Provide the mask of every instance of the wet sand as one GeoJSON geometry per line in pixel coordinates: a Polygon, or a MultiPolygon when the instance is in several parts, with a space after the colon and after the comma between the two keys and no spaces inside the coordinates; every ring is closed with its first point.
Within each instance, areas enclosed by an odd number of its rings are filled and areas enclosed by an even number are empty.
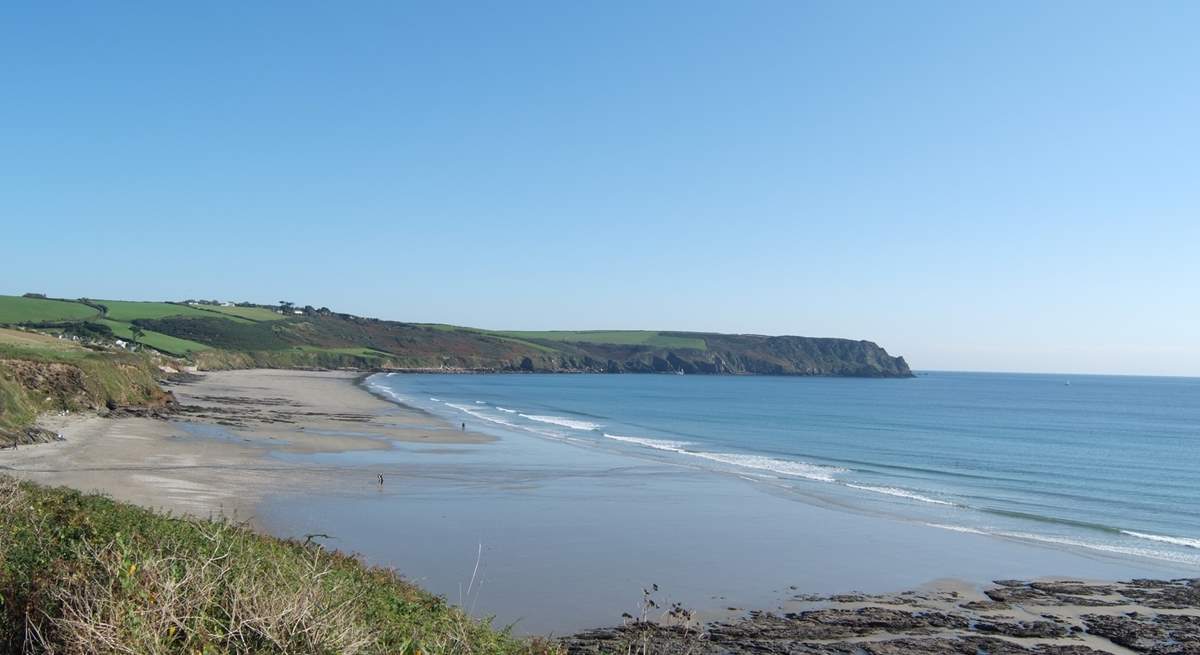
{"type": "Polygon", "coordinates": [[[255,523],[255,510],[265,494],[295,492],[318,493],[327,487],[376,484],[376,474],[366,464],[350,471],[340,467],[311,466],[277,457],[278,453],[302,454],[391,450],[394,442],[441,444],[480,444],[495,440],[491,436],[461,431],[430,415],[377,398],[357,385],[357,373],[268,370],[209,372],[190,380],[168,385],[182,406],[177,418],[168,421],[149,418],[104,418],[91,415],[45,416],[38,424],[61,434],[66,440],[0,452],[0,470],[36,482],[105,493],[117,499],[168,511],[205,517],[219,514],[255,523]]]}

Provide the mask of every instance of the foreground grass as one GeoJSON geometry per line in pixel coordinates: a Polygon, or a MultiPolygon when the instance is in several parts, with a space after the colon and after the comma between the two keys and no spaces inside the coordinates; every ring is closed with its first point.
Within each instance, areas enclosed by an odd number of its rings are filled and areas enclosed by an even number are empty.
{"type": "Polygon", "coordinates": [[[366,567],[357,560],[313,546],[266,537],[229,523],[171,517],[98,496],[42,487],[0,476],[0,653],[125,653],[211,655],[230,653],[408,653],[451,654],[552,652],[546,644],[518,640],[468,617],[439,598],[399,579],[391,571],[366,567]]]}

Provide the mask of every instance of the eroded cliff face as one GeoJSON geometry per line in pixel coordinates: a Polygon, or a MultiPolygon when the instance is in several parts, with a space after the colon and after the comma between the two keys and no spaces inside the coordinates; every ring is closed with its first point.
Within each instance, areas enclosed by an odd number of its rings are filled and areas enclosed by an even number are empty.
{"type": "Polygon", "coordinates": [[[90,359],[81,360],[80,365],[63,362],[14,358],[0,359],[0,447],[46,442],[58,438],[55,433],[37,427],[32,424],[40,412],[93,410],[105,414],[141,414],[168,411],[176,405],[173,395],[158,386],[148,365],[108,360],[97,356],[90,359]]]}

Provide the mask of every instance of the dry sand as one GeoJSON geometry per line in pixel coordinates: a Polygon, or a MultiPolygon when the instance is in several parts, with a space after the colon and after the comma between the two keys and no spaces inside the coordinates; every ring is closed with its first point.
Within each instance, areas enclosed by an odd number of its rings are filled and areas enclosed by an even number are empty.
{"type": "MultiPolygon", "coordinates": [[[[296,464],[270,455],[274,452],[312,453],[391,449],[391,441],[431,443],[486,443],[492,437],[460,430],[431,415],[377,398],[356,384],[359,373],[270,370],[207,372],[193,380],[169,385],[183,407],[177,419],[166,421],[147,418],[104,418],[86,415],[44,416],[39,424],[63,435],[65,441],[0,451],[0,471],[41,483],[99,492],[139,505],[203,517],[219,514],[253,522],[255,509],[265,494],[300,490],[315,491],[357,473],[340,468],[296,464]]],[[[361,471],[359,477],[372,481],[374,472],[361,471]]]]}

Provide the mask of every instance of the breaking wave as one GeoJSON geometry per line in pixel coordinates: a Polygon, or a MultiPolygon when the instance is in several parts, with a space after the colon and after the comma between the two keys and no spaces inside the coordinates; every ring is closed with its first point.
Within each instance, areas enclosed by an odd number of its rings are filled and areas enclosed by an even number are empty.
{"type": "Polygon", "coordinates": [[[892,487],[879,487],[848,483],[844,483],[847,487],[876,493],[919,501],[921,502],[949,506],[957,506],[956,503],[933,498],[903,489],[892,487]]]}
{"type": "Polygon", "coordinates": [[[576,430],[589,431],[599,429],[601,425],[595,423],[555,416],[545,415],[536,415],[518,414],[522,417],[534,421],[556,425],[576,430]]]}
{"type": "Polygon", "coordinates": [[[616,435],[605,433],[604,436],[610,439],[640,445],[651,448],[661,450],[687,454],[683,449],[690,442],[665,440],[659,440],[646,438],[616,435]]]}
{"type": "Polygon", "coordinates": [[[1195,538],[1177,537],[1151,534],[1125,530],[1119,531],[1126,535],[1141,539],[1200,549],[1200,539],[1195,538]]]}

